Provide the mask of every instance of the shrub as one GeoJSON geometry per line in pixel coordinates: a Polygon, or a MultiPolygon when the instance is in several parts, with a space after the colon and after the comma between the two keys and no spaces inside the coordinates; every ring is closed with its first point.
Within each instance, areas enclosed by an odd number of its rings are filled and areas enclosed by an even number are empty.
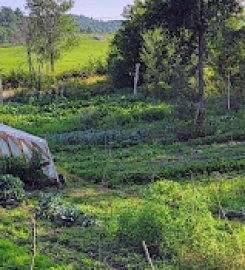
{"type": "Polygon", "coordinates": [[[84,69],[84,72],[90,76],[95,75],[103,75],[107,74],[108,69],[107,64],[106,62],[101,59],[90,59],[87,65],[84,69]]]}
{"type": "Polygon", "coordinates": [[[23,182],[18,178],[15,177],[11,175],[2,175],[4,176],[0,176],[0,204],[3,206],[9,205],[18,204],[23,201],[24,197],[25,197],[25,193],[23,188],[24,186],[23,182]]]}
{"type": "MultiPolygon", "coordinates": [[[[30,161],[23,157],[24,158],[11,157],[0,160],[0,170],[2,174],[10,174],[16,177],[19,177],[26,185],[35,187],[37,186],[39,187],[47,185],[48,180],[47,178],[43,173],[42,169],[43,165],[42,162],[42,158],[38,153],[34,153],[34,154],[30,161]]],[[[50,180],[49,183],[50,185],[50,180]]]]}
{"type": "Polygon", "coordinates": [[[187,189],[183,191],[181,185],[170,182],[159,182],[150,187],[150,192],[144,194],[145,199],[136,205],[131,205],[126,209],[120,210],[117,220],[117,226],[116,237],[119,242],[127,247],[132,247],[142,249],[142,241],[145,241],[152,254],[158,254],[163,258],[168,259],[174,263],[178,262],[185,269],[217,269],[232,268],[241,269],[242,263],[240,256],[240,246],[235,236],[236,232],[231,229],[227,230],[220,227],[209,209],[209,198],[198,192],[193,190],[191,186],[187,189]],[[234,259],[233,263],[228,260],[229,257],[234,259]],[[173,185],[173,190],[170,189],[173,185]]]}
{"type": "Polygon", "coordinates": [[[99,111],[95,109],[93,110],[88,110],[83,113],[82,113],[81,117],[81,121],[84,125],[85,127],[89,129],[94,128],[98,125],[99,121],[101,116],[99,111]]]}
{"type": "Polygon", "coordinates": [[[148,202],[143,205],[130,207],[127,209],[123,209],[120,214],[118,220],[118,225],[117,238],[119,242],[129,247],[142,248],[142,242],[145,241],[147,245],[155,254],[159,254],[162,245],[166,243],[165,235],[171,222],[171,217],[169,211],[166,207],[149,202],[148,202]]]}
{"type": "Polygon", "coordinates": [[[37,217],[42,218],[44,218],[53,222],[58,225],[64,225],[69,226],[71,225],[78,219],[79,215],[77,208],[69,203],[67,203],[63,201],[61,196],[57,195],[56,196],[52,194],[45,194],[47,195],[42,194],[39,204],[37,208],[37,217]]]}
{"type": "MultiPolygon", "coordinates": [[[[36,88],[37,84],[37,79],[35,75],[34,74],[30,74],[22,70],[12,70],[10,74],[6,76],[4,76],[3,80],[3,84],[5,88],[27,88],[32,89],[36,88]]],[[[41,81],[42,86],[42,90],[48,90],[55,82],[54,78],[53,77],[48,75],[44,75],[43,77],[42,75],[42,83],[41,81]]]]}

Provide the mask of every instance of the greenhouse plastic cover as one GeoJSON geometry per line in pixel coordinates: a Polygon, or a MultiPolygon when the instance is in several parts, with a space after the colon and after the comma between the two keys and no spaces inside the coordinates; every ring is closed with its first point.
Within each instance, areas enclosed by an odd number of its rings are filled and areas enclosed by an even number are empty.
{"type": "Polygon", "coordinates": [[[47,143],[46,140],[40,138],[10,127],[5,125],[0,124],[0,159],[4,157],[25,157],[29,160],[31,159],[33,151],[36,151],[40,153],[43,159],[45,164],[49,164],[43,167],[43,173],[51,179],[55,179],[58,180],[58,176],[55,167],[52,156],[47,143]]]}

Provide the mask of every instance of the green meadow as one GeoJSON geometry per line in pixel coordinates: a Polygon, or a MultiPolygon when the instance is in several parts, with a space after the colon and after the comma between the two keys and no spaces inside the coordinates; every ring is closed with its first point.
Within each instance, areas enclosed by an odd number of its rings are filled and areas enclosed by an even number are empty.
{"type": "MultiPolygon", "coordinates": [[[[89,62],[98,59],[102,61],[106,59],[111,37],[112,39],[111,35],[106,35],[106,41],[100,41],[96,40],[96,34],[90,35],[81,35],[77,46],[68,50],[68,51],[63,54],[61,58],[57,61],[56,66],[56,73],[59,74],[66,71],[75,70],[79,70],[79,68],[86,66],[89,62]]],[[[2,47],[0,50],[0,69],[1,73],[8,75],[11,71],[15,70],[20,70],[27,71],[27,67],[26,50],[24,47],[2,47]]]]}

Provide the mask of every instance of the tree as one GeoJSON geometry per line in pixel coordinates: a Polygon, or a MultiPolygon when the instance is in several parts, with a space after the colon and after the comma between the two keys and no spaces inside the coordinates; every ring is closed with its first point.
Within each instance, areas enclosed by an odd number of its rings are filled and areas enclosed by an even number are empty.
{"type": "Polygon", "coordinates": [[[195,123],[202,122],[204,114],[205,88],[204,73],[204,69],[208,52],[207,42],[214,42],[215,29],[218,24],[225,24],[226,20],[232,15],[239,12],[240,8],[240,4],[235,0],[226,0],[222,1],[218,0],[147,0],[143,1],[136,1],[136,4],[128,11],[128,20],[124,23],[122,28],[115,37],[113,44],[114,46],[110,58],[110,63],[114,64],[111,74],[116,81],[128,82],[131,74],[131,70],[135,65],[138,60],[144,41],[140,38],[143,32],[158,27],[162,27],[168,30],[171,36],[179,37],[180,42],[178,47],[181,57],[183,63],[189,64],[194,54],[198,57],[197,65],[198,75],[198,104],[195,119],[195,123]],[[118,76],[115,70],[120,70],[118,76]],[[119,79],[120,74],[124,75],[119,79]],[[188,35],[184,34],[188,31],[188,35]]]}
{"type": "Polygon", "coordinates": [[[152,93],[155,98],[166,97],[170,97],[170,93],[173,87],[173,81],[177,79],[178,75],[177,71],[177,67],[179,64],[179,60],[177,54],[177,45],[178,39],[170,36],[167,30],[164,30],[160,28],[156,28],[156,29],[148,31],[144,36],[144,46],[141,55],[141,59],[145,66],[146,70],[144,76],[144,80],[148,93],[152,93]]]}
{"type": "MultiPolygon", "coordinates": [[[[39,75],[43,72],[44,64],[46,64],[46,71],[50,68],[53,73],[55,70],[55,62],[65,50],[76,44],[77,36],[74,20],[66,14],[73,6],[73,1],[69,0],[55,1],[57,0],[27,0],[26,8],[28,9],[29,15],[26,26],[26,43],[28,54],[28,61],[32,66],[33,64],[30,58],[31,54],[34,53],[36,57],[36,62],[39,75]]],[[[29,64],[29,70],[32,70],[31,66],[29,64]]]]}
{"type": "MultiPolygon", "coordinates": [[[[109,74],[112,81],[116,87],[132,87],[136,64],[140,62],[140,57],[141,49],[143,45],[143,37],[142,35],[145,30],[143,18],[140,11],[143,9],[143,5],[139,0],[132,8],[128,7],[125,12],[125,16],[127,16],[127,19],[117,33],[112,41],[108,64],[109,70],[109,74]]],[[[144,66],[141,66],[141,74],[144,70],[144,66]]],[[[139,79],[142,81],[142,78],[139,79]]]]}
{"type": "Polygon", "coordinates": [[[7,7],[1,7],[0,12],[0,43],[9,42],[18,43],[19,40],[16,40],[16,35],[20,32],[19,29],[19,25],[23,17],[23,16],[22,12],[18,9],[17,8],[14,12],[11,8],[7,7]]]}
{"type": "Polygon", "coordinates": [[[224,81],[227,80],[227,106],[228,110],[232,110],[232,99],[237,101],[237,103],[241,103],[244,99],[244,90],[243,86],[245,83],[244,69],[245,65],[245,45],[244,41],[245,37],[245,28],[244,23],[240,19],[235,17],[227,22],[228,27],[222,29],[222,36],[219,45],[218,50],[218,54],[216,60],[217,65],[219,74],[224,78],[224,81]]]}
{"type": "Polygon", "coordinates": [[[196,38],[192,41],[196,43],[198,50],[198,86],[199,98],[198,105],[195,117],[195,124],[199,121],[202,122],[204,114],[205,85],[204,78],[204,69],[205,55],[207,54],[206,47],[207,37],[212,31],[212,27],[216,24],[224,24],[225,22],[231,15],[240,11],[239,3],[235,0],[226,0],[222,1],[216,0],[211,1],[207,0],[171,0],[170,3],[169,13],[170,19],[170,26],[177,29],[185,28],[192,32],[196,38]],[[176,19],[177,23],[174,23],[176,19]]]}

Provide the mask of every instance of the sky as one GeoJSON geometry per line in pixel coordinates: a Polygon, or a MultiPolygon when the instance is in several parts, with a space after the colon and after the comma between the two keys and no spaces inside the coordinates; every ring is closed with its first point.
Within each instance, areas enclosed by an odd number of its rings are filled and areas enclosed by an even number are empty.
{"type": "MultiPolygon", "coordinates": [[[[76,14],[83,15],[94,18],[107,20],[108,19],[122,19],[121,15],[123,11],[123,8],[129,4],[133,4],[134,0],[75,0],[75,5],[71,13],[76,14]]],[[[0,0],[0,6],[9,6],[15,9],[16,8],[18,7],[24,10],[25,2],[25,0],[0,0]]]]}

